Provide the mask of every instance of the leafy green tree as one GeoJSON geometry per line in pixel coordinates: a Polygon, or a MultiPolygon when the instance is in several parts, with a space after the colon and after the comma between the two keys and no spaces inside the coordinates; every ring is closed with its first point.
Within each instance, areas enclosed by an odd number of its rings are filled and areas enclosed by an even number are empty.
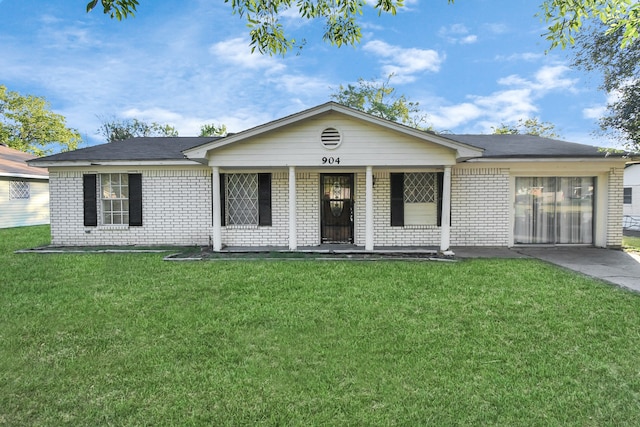
{"type": "Polygon", "coordinates": [[[561,46],[565,47],[569,44],[574,44],[575,36],[579,33],[586,22],[597,23],[604,25],[606,34],[616,33],[620,35],[619,46],[623,48],[640,37],[640,3],[632,0],[544,0],[541,6],[541,16],[548,25],[548,32],[544,35],[551,43],[551,47],[561,46]]]}
{"type": "Polygon", "coordinates": [[[624,36],[622,28],[615,32],[607,32],[603,26],[597,26],[579,35],[574,48],[575,56],[573,65],[591,72],[596,71],[602,75],[601,89],[612,95],[607,105],[606,111],[599,122],[602,133],[615,138],[632,150],[640,150],[640,39],[635,40],[627,45],[623,50],[620,46],[624,36]]]}
{"type": "Polygon", "coordinates": [[[43,98],[30,95],[23,96],[17,92],[7,90],[6,86],[0,84],[0,142],[12,148],[39,156],[50,154],[56,151],[65,151],[74,150],[82,140],[78,131],[67,127],[65,117],[50,110],[50,103],[43,98]]]}
{"type": "Polygon", "coordinates": [[[403,95],[398,95],[395,88],[390,86],[390,81],[393,77],[393,73],[384,81],[369,81],[359,78],[357,85],[348,84],[347,86],[340,85],[337,91],[330,95],[332,99],[341,104],[388,120],[397,122],[415,128],[425,130],[432,129],[428,126],[425,126],[427,120],[427,116],[419,107],[419,103],[410,101],[403,95]]]}
{"type": "Polygon", "coordinates": [[[132,119],[119,120],[113,119],[109,121],[104,120],[98,131],[105,139],[108,142],[120,141],[136,137],[178,137],[178,131],[173,127],[169,125],[162,125],[155,122],[149,123],[134,118],[132,119]]]}
{"type": "Polygon", "coordinates": [[[555,132],[555,125],[549,122],[541,122],[536,118],[529,118],[525,119],[521,119],[515,124],[508,125],[503,123],[498,127],[493,127],[493,134],[520,134],[533,135],[548,138],[558,138],[561,136],[555,132]]]}
{"type": "Polygon", "coordinates": [[[213,124],[205,124],[201,126],[199,137],[220,136],[227,136],[227,130],[226,125],[222,124],[218,125],[211,123],[213,124]]]}
{"type": "MultiPolygon", "coordinates": [[[[323,37],[325,41],[337,46],[358,44],[362,37],[361,27],[357,20],[364,12],[365,0],[225,0],[231,7],[232,13],[246,19],[250,34],[252,51],[270,54],[284,54],[293,47],[303,45],[287,35],[280,19],[282,13],[294,8],[299,17],[308,20],[324,20],[325,30],[323,37]]],[[[630,0],[542,0],[539,15],[548,24],[546,36],[552,47],[570,45],[586,21],[598,21],[606,25],[612,32],[623,31],[622,46],[638,38],[640,25],[640,3],[630,0]]],[[[100,3],[104,13],[118,20],[124,19],[136,12],[139,5],[139,0],[90,0],[87,5],[87,11],[91,11],[100,3]]],[[[398,9],[404,7],[404,0],[376,0],[375,7],[379,15],[383,13],[395,15],[398,9]]],[[[455,0],[446,0],[451,5],[455,0]]]]}

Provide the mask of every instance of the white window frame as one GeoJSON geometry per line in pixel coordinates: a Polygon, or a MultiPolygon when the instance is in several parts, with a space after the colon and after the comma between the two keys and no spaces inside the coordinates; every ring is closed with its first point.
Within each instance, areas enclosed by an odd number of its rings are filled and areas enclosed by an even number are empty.
{"type": "Polygon", "coordinates": [[[129,175],[126,173],[104,173],[99,175],[100,177],[99,197],[100,201],[100,214],[101,224],[107,226],[129,226],[129,175]],[[118,177],[116,185],[112,185],[113,177],[118,177]]]}
{"type": "Polygon", "coordinates": [[[231,174],[225,174],[225,224],[228,226],[259,226],[259,178],[257,173],[233,173],[231,174]]]}
{"type": "Polygon", "coordinates": [[[404,208],[404,226],[435,226],[438,222],[438,182],[437,173],[433,172],[404,172],[403,194],[404,208]]]}

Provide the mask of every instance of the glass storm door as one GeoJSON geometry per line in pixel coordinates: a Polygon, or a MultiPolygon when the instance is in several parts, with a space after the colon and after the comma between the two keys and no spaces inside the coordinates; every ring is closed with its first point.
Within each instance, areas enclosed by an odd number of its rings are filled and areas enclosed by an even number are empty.
{"type": "Polygon", "coordinates": [[[353,174],[321,174],[321,235],[322,243],[353,243],[353,174]]]}
{"type": "Polygon", "coordinates": [[[593,215],[595,178],[591,177],[516,177],[514,236],[514,243],[519,244],[593,244],[593,215]]]}

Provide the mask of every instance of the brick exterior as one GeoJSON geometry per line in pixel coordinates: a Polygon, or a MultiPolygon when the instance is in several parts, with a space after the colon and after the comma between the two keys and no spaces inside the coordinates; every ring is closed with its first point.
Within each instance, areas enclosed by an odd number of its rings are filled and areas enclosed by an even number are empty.
{"type": "Polygon", "coordinates": [[[84,227],[83,222],[83,207],[82,178],[83,174],[97,173],[95,170],[83,170],[50,172],[50,182],[51,196],[50,200],[52,244],[77,246],[86,245],[208,245],[211,226],[211,171],[207,169],[192,169],[188,170],[142,170],[143,204],[143,227],[112,226],[84,227]]]}
{"type": "MultiPolygon", "coordinates": [[[[84,227],[83,222],[82,176],[86,173],[100,174],[95,170],[59,170],[50,172],[50,198],[52,245],[210,245],[212,232],[211,169],[205,168],[175,168],[166,170],[149,168],[136,171],[108,169],[108,172],[136,172],[142,174],[143,203],[143,227],[113,226],[84,227]]],[[[453,167],[452,171],[451,220],[451,246],[506,246],[510,244],[512,219],[510,178],[510,170],[506,168],[453,167]]],[[[287,170],[272,171],[272,226],[236,226],[222,227],[222,244],[228,246],[288,246],[289,208],[287,170]]],[[[390,217],[390,172],[382,170],[374,171],[374,246],[409,246],[438,247],[441,239],[439,226],[414,226],[392,227],[390,217]]],[[[296,171],[297,246],[313,246],[320,244],[320,172],[296,171]]],[[[622,238],[622,183],[624,170],[620,168],[610,169],[608,177],[607,247],[620,247],[622,238]]],[[[365,172],[354,173],[354,243],[359,246],[365,245],[365,172]]]]}
{"type": "Polygon", "coordinates": [[[510,218],[511,212],[510,205],[511,195],[509,189],[509,169],[488,168],[462,169],[452,168],[451,232],[451,246],[508,246],[510,236],[510,218]]]}
{"type": "Polygon", "coordinates": [[[622,226],[623,212],[623,190],[624,168],[612,168],[609,173],[608,204],[607,235],[606,246],[612,248],[620,248],[622,244],[623,230],[622,226]]]}

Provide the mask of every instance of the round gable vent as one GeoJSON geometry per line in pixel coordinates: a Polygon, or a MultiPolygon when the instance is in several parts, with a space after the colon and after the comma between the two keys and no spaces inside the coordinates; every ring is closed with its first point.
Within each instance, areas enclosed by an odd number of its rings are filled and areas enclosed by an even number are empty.
{"type": "Polygon", "coordinates": [[[341,144],[342,140],[342,136],[338,130],[334,128],[327,128],[321,132],[321,142],[324,147],[328,149],[335,149],[341,144]]]}

